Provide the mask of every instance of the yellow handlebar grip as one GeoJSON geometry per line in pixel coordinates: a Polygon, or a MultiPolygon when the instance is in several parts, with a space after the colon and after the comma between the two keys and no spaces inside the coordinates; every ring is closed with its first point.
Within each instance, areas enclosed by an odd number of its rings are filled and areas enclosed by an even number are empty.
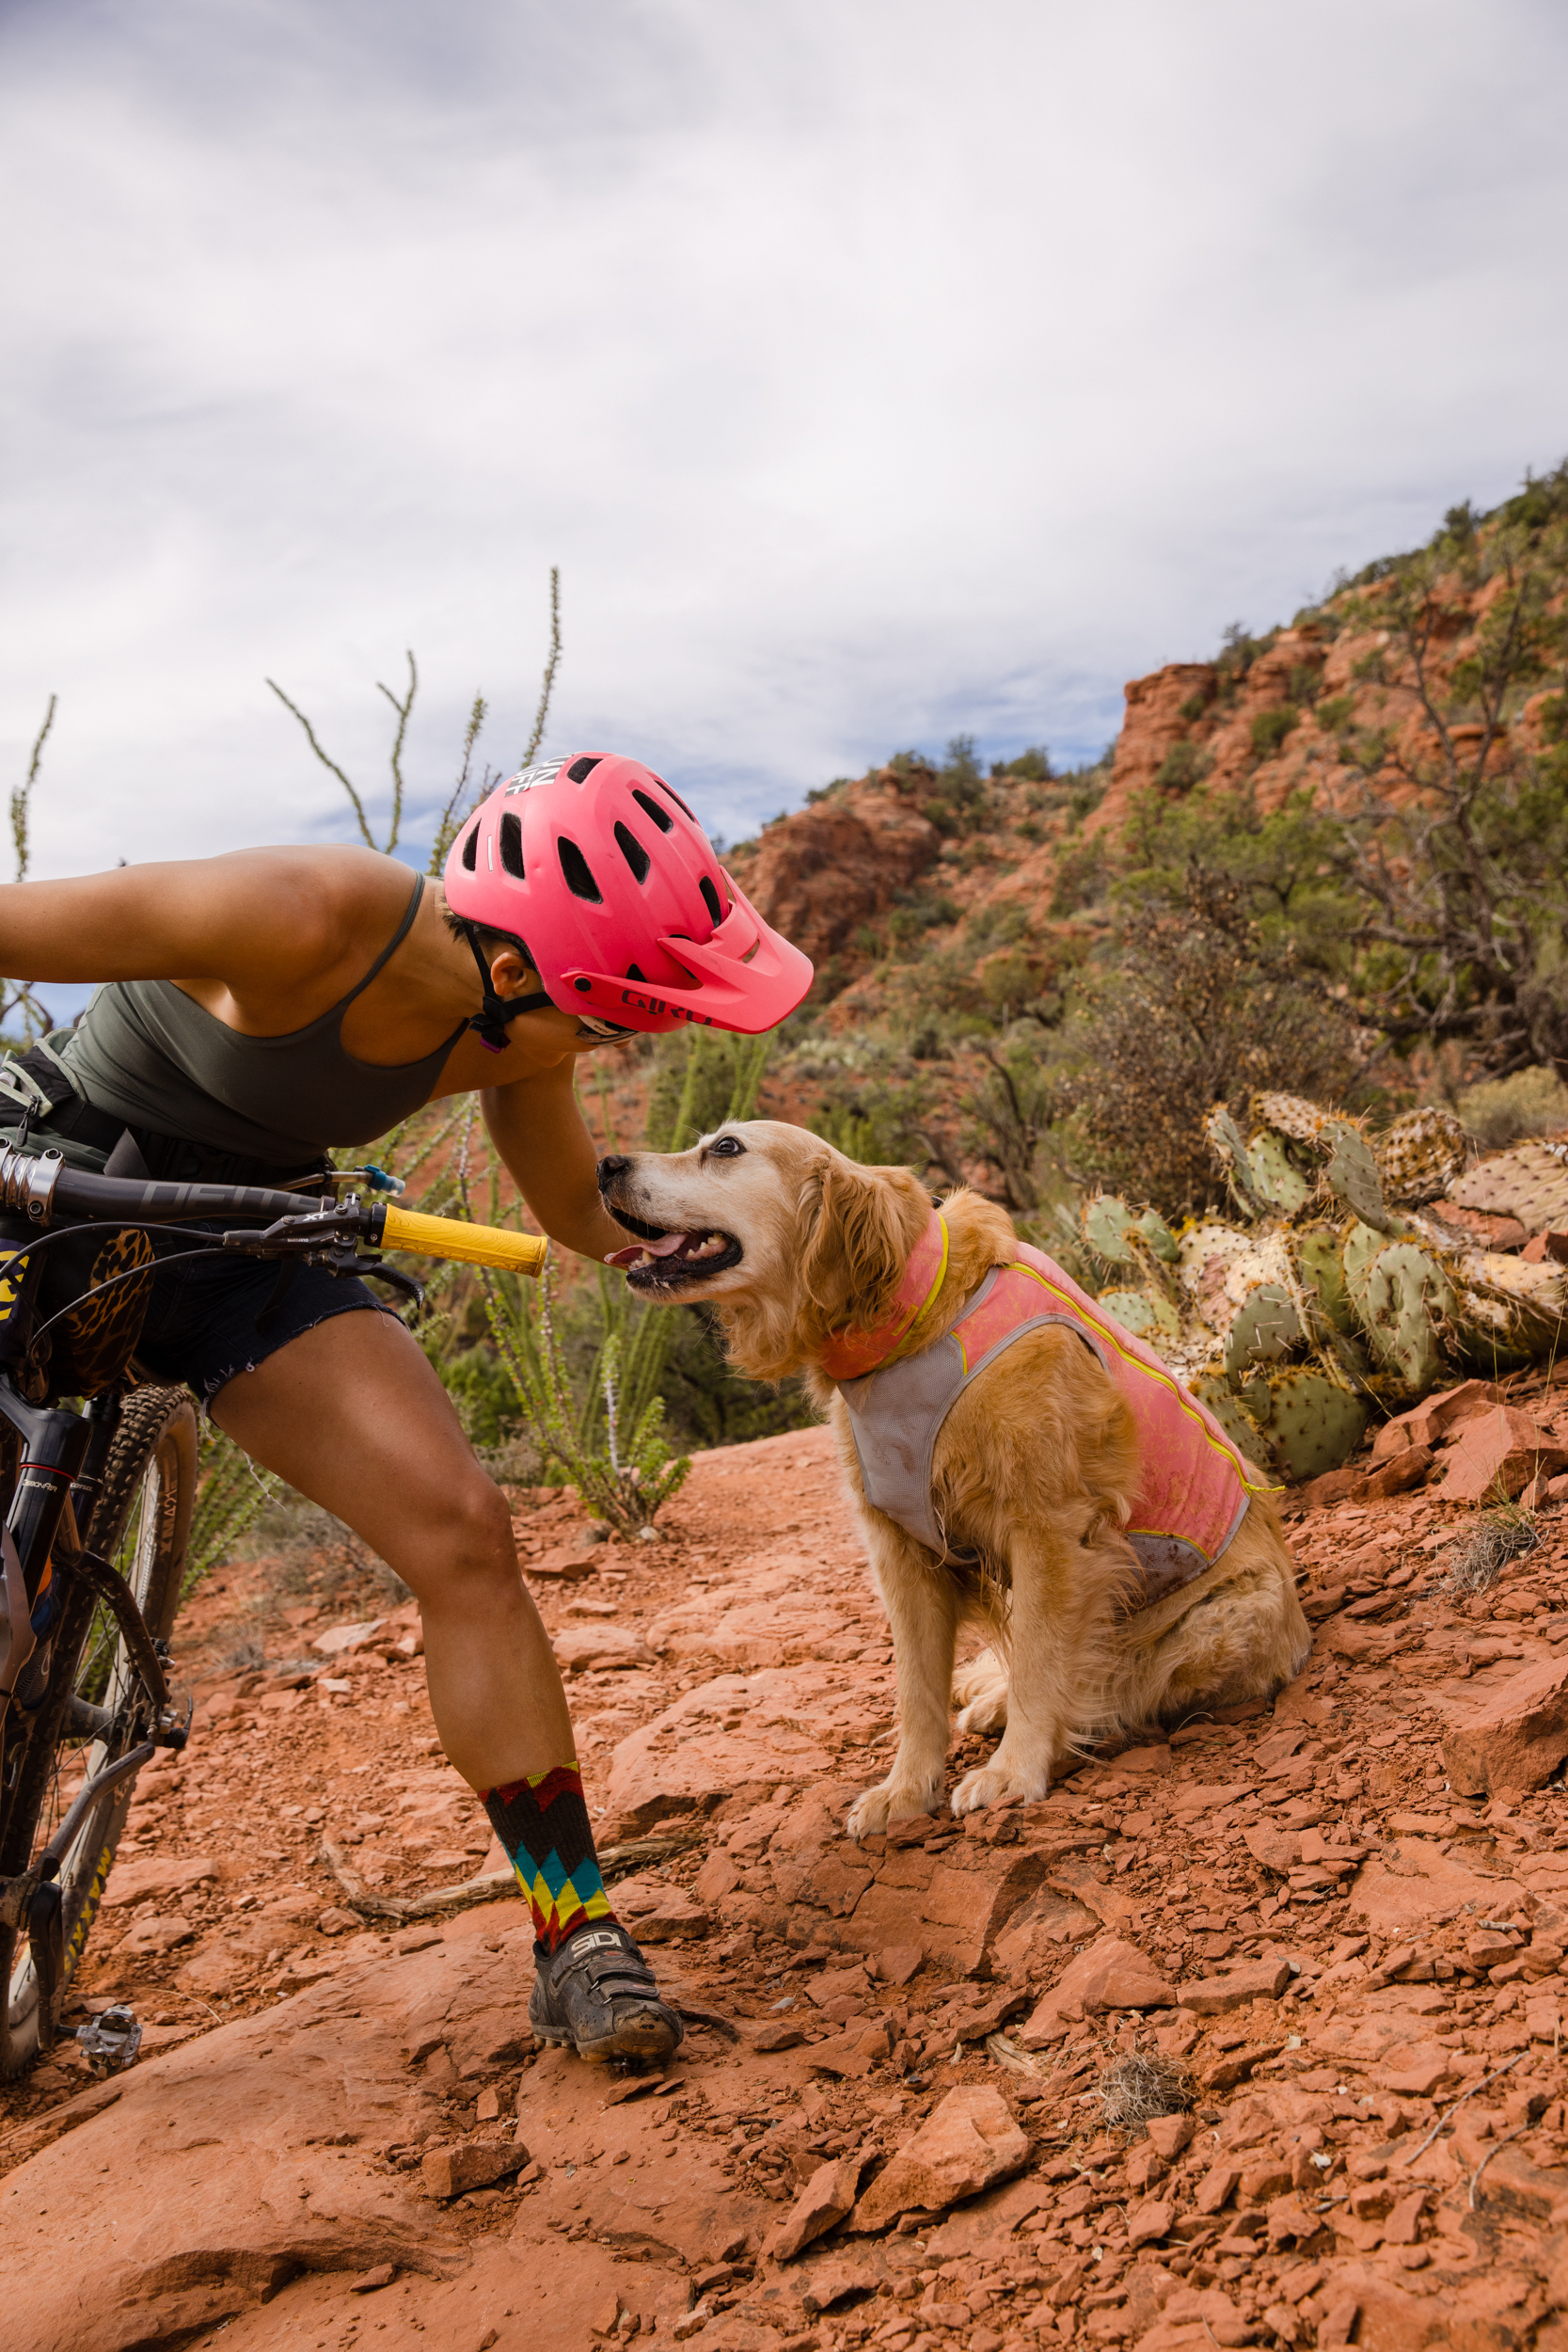
{"type": "Polygon", "coordinates": [[[386,1248],[402,1249],[447,1260],[499,1268],[538,1277],[549,1250],[546,1238],[422,1214],[388,1203],[379,1242],[386,1248]]]}

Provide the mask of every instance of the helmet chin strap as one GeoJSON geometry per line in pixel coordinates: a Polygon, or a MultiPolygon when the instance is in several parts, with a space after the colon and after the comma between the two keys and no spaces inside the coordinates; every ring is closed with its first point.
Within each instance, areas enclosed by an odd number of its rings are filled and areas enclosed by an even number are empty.
{"type": "Polygon", "coordinates": [[[510,1043],[506,1025],[521,1014],[548,1007],[553,1001],[543,989],[508,1000],[496,992],[490,969],[472,928],[465,922],[464,932],[478,967],[483,989],[482,1011],[468,1020],[467,1026],[476,1032],[487,1051],[499,1054],[510,1043]]]}

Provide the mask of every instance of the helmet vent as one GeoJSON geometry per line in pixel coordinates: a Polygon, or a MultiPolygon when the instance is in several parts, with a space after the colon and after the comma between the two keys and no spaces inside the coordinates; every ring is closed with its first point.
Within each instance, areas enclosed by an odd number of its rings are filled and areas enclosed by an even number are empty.
{"type": "Polygon", "coordinates": [[[470,828],[462,849],[460,863],[465,870],[471,872],[476,870],[478,842],[480,826],[477,820],[470,828]]]}
{"type": "Polygon", "coordinates": [[[499,845],[501,863],[505,871],[518,880],[525,879],[525,872],[520,818],[515,813],[508,811],[501,816],[499,830],[499,845]]]}
{"type": "Polygon", "coordinates": [[[667,834],[673,831],[673,819],[648,794],[635,787],[632,796],[641,807],[661,831],[667,834]]]}
{"type": "Polygon", "coordinates": [[[659,787],[694,824],[697,821],[689,808],[680,797],[663,779],[656,776],[654,780],[659,787]]]}
{"type": "Polygon", "coordinates": [[[625,825],[617,820],[614,829],[614,835],[628,866],[639,883],[644,882],[651,866],[651,861],[647,852],[625,825]]]}
{"type": "Polygon", "coordinates": [[[603,895],[580,849],[569,839],[560,836],[557,843],[560,863],[567,886],[574,896],[592,903],[603,904],[603,895]]]}
{"type": "Polygon", "coordinates": [[[626,977],[630,980],[634,980],[640,983],[646,984],[646,977],[638,964],[634,961],[627,965],[626,977]]]}
{"type": "Polygon", "coordinates": [[[585,755],[574,761],[567,770],[568,779],[579,785],[584,782],[591,771],[599,762],[600,755],[585,755]]]}
{"type": "Polygon", "coordinates": [[[723,918],[718,893],[711,880],[705,874],[699,879],[699,887],[705,906],[715,926],[719,926],[723,918]]]}

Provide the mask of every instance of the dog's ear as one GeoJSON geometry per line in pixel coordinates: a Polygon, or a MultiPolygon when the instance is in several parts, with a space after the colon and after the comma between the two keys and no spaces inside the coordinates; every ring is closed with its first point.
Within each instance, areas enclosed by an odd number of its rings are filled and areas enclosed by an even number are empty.
{"type": "Polygon", "coordinates": [[[847,1327],[874,1328],[888,1314],[913,1246],[930,1216],[929,1197],[909,1169],[859,1168],[826,1159],[810,1173],[801,1193],[801,1284],[824,1331],[847,1327]]]}

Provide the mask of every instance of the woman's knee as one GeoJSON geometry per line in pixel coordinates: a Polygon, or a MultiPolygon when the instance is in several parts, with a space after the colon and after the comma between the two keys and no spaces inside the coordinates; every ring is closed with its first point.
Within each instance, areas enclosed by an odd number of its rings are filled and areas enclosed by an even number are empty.
{"type": "Polygon", "coordinates": [[[405,1525],[409,1566],[394,1563],[414,1589],[455,1577],[514,1584],[518,1577],[517,1557],[510,1507],[501,1490],[476,1467],[471,1475],[453,1479],[426,1500],[422,1511],[410,1517],[405,1525]]]}

